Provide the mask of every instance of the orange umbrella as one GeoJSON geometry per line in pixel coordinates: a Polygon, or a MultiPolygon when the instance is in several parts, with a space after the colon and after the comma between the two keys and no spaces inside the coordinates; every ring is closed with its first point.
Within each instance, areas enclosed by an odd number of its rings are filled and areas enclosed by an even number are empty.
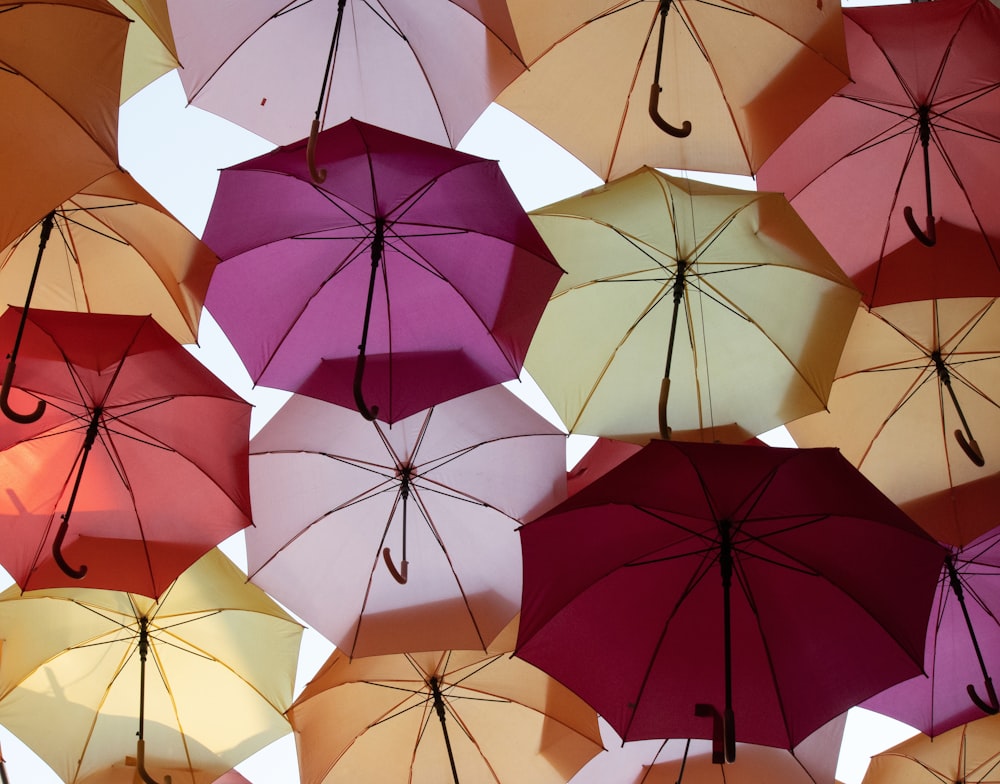
{"type": "Polygon", "coordinates": [[[0,94],[5,118],[0,135],[0,171],[4,171],[5,200],[0,211],[0,246],[6,246],[59,203],[117,167],[118,112],[128,20],[105,0],[14,0],[0,3],[0,94]]]}

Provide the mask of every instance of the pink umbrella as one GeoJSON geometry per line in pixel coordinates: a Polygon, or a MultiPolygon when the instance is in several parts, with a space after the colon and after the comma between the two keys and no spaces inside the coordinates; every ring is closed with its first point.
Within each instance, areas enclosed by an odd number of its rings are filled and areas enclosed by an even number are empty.
{"type": "Polygon", "coordinates": [[[249,577],[353,657],[439,649],[483,650],[518,611],[521,586],[521,566],[516,521],[531,519],[565,497],[566,436],[500,385],[446,402],[389,426],[366,421],[346,408],[295,395],[252,440],[250,466],[255,527],[246,532],[249,577]]]}
{"type": "Polygon", "coordinates": [[[542,311],[562,272],[506,182],[497,163],[352,120],[319,134],[316,157],[330,173],[322,186],[311,182],[300,142],[223,170],[203,239],[221,258],[210,285],[205,305],[229,337],[255,382],[357,408],[366,416],[390,423],[460,395],[517,377],[542,311]]]}

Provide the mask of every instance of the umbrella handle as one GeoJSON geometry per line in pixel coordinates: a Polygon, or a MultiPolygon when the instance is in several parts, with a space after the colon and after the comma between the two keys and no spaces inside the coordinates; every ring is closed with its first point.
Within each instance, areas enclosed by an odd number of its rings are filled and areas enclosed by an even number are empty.
{"type": "Polygon", "coordinates": [[[661,382],[661,386],[658,404],[658,422],[660,437],[664,440],[670,440],[671,436],[671,429],[667,423],[667,407],[670,385],[670,378],[663,378],[661,382]]]}
{"type": "Polygon", "coordinates": [[[690,135],[692,129],[692,125],[690,121],[685,120],[681,127],[673,126],[660,116],[658,109],[658,97],[662,89],[657,83],[651,85],[649,105],[649,115],[653,122],[659,129],[676,138],[684,138],[690,135]]]}
{"type": "Polygon", "coordinates": [[[312,181],[317,184],[322,184],[326,178],[326,169],[317,169],[315,161],[315,152],[320,123],[319,119],[314,119],[311,124],[311,128],[307,143],[306,152],[307,163],[312,181]]]}
{"type": "Polygon", "coordinates": [[[405,558],[401,561],[400,570],[397,570],[392,560],[389,546],[382,550],[383,559],[390,573],[399,584],[406,584],[408,579],[408,562],[405,558]]]}
{"type": "Polygon", "coordinates": [[[66,534],[68,530],[68,520],[64,514],[61,524],[53,541],[52,550],[53,558],[61,569],[66,575],[75,579],[81,579],[87,574],[87,565],[81,565],[79,569],[72,567],[64,558],[61,551],[66,534]]]}
{"type": "Polygon", "coordinates": [[[911,207],[905,206],[903,210],[904,218],[911,232],[917,240],[926,246],[933,247],[936,243],[936,230],[933,216],[928,215],[926,219],[926,233],[919,227],[913,215],[913,211],[911,207]]]}
{"type": "Polygon", "coordinates": [[[20,424],[29,424],[39,420],[46,410],[46,401],[39,399],[35,409],[32,413],[23,414],[13,410],[9,404],[9,396],[15,370],[15,360],[11,355],[0,391],[0,409],[8,419],[20,424]]]}
{"type": "MultiPolygon", "coordinates": [[[[161,784],[154,779],[150,775],[146,770],[144,760],[144,756],[145,740],[140,738],[137,742],[136,764],[137,772],[142,780],[146,784],[161,784]]],[[[164,784],[172,784],[172,779],[170,775],[164,775],[164,784]]]]}
{"type": "Polygon", "coordinates": [[[711,717],[713,721],[712,744],[712,764],[733,763],[736,758],[735,726],[733,709],[727,708],[723,714],[717,710],[713,704],[699,703],[695,705],[695,715],[701,717],[711,717]]]}
{"type": "Polygon", "coordinates": [[[984,467],[985,461],[982,452],[976,440],[972,439],[967,440],[961,429],[956,429],[954,433],[955,437],[963,451],[972,462],[979,467],[984,467]]]}
{"type": "Polygon", "coordinates": [[[353,382],[353,392],[356,405],[359,411],[366,420],[370,421],[374,421],[377,417],[379,410],[379,406],[373,406],[369,408],[364,399],[362,388],[362,383],[366,362],[366,355],[362,352],[357,357],[353,382]]]}
{"type": "Polygon", "coordinates": [[[991,715],[995,715],[1000,713],[1000,702],[995,691],[991,677],[986,677],[985,684],[989,702],[984,701],[976,692],[972,684],[967,685],[967,691],[970,697],[977,707],[985,713],[991,715]]]}

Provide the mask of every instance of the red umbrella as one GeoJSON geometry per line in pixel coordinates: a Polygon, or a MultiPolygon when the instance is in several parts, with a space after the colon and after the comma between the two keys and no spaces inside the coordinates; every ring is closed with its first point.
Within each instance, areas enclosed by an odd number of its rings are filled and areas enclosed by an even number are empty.
{"type": "MultiPolygon", "coordinates": [[[[122,590],[156,598],[182,571],[219,542],[249,524],[248,444],[251,407],[227,387],[149,317],[32,310],[25,324],[18,375],[10,398],[17,408],[26,410],[45,400],[45,413],[30,425],[0,421],[0,476],[5,492],[0,501],[0,561],[23,590],[68,586],[122,590]]],[[[9,344],[19,324],[21,309],[9,308],[0,319],[0,344],[9,344]]]]}
{"type": "Polygon", "coordinates": [[[203,239],[221,258],[210,285],[205,304],[234,345],[255,382],[350,407],[390,423],[460,395],[517,377],[539,319],[562,272],[494,162],[352,120],[319,134],[317,158],[330,174],[323,186],[311,182],[300,142],[223,170],[203,239]]]}
{"type": "Polygon", "coordinates": [[[927,617],[945,552],[833,449],[785,449],[760,446],[655,441],[520,531],[524,566],[522,614],[517,653],[579,693],[628,741],[664,737],[714,738],[718,759],[735,757],[735,741],[791,748],[829,719],[890,685],[920,672],[927,617]]]}
{"type": "Polygon", "coordinates": [[[760,189],[782,191],[838,263],[864,288],[865,300],[874,306],[916,299],[1000,294],[1000,212],[995,205],[995,162],[1000,151],[1000,11],[990,0],[948,0],[936,2],[844,9],[844,23],[852,81],[820,107],[760,168],[757,179],[760,189]]]}

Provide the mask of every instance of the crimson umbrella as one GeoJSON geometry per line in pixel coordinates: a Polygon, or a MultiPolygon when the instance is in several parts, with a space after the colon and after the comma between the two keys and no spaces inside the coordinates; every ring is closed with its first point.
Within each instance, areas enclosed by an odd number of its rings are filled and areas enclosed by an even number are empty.
{"type": "Polygon", "coordinates": [[[357,408],[367,417],[391,423],[459,395],[518,377],[537,322],[562,272],[513,194],[497,163],[352,120],[319,134],[316,158],[330,173],[323,185],[312,183],[302,151],[303,141],[223,170],[203,239],[221,258],[210,285],[205,304],[232,342],[255,382],[357,408]]]}
{"type": "Polygon", "coordinates": [[[734,758],[736,741],[790,748],[833,717],[892,684],[921,672],[924,633],[945,550],[906,516],[833,449],[786,449],[761,446],[655,441],[535,521],[520,528],[524,575],[521,627],[516,653],[582,695],[626,741],[670,737],[713,738],[717,760],[734,758]]]}
{"type": "Polygon", "coordinates": [[[1000,10],[990,0],[951,0],[936,2],[844,9],[844,23],[852,81],[827,101],[780,146],[757,173],[760,189],[782,191],[840,265],[864,288],[865,301],[875,306],[910,300],[1000,294],[1000,213],[995,206],[994,162],[1000,152],[1000,10]]]}
{"type": "MultiPolygon", "coordinates": [[[[220,541],[250,524],[248,453],[251,408],[148,316],[95,314],[34,309],[24,325],[20,364],[10,400],[18,410],[31,410],[40,400],[46,403],[42,417],[29,424],[0,421],[0,480],[5,491],[0,498],[0,561],[23,590],[59,587],[107,588],[156,597],[186,568],[220,541]]],[[[0,318],[0,344],[8,344],[20,324],[21,308],[9,308],[0,318]]]]}

